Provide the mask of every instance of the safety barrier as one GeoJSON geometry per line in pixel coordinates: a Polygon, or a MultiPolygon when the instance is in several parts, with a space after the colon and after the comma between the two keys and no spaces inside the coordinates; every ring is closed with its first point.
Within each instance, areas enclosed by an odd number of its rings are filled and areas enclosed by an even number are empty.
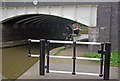
{"type": "MultiPolygon", "coordinates": [[[[47,62],[46,73],[52,72],[53,73],[64,73],[76,75],[77,74],[87,75],[91,75],[96,76],[103,77],[104,80],[109,80],[110,66],[110,57],[111,47],[111,43],[109,42],[100,42],[102,43],[98,42],[81,42],[71,41],[67,41],[51,40],[47,40],[47,62]],[[99,74],[91,73],[86,73],[76,72],[75,69],[76,71],[75,67],[75,63],[76,59],[81,60],[97,60],[101,62],[100,67],[100,72],[99,74]],[[94,58],[80,57],[76,57],[76,46],[77,44],[81,44],[94,45],[101,45],[101,47],[98,51],[99,54],[101,54],[101,58],[100,59],[98,58],[94,58]],[[49,70],[49,58],[57,58],[62,59],[60,58],[69,59],[73,59],[73,70],[72,72],[62,71],[49,70]],[[50,43],[58,43],[69,44],[73,44],[73,55],[72,57],[68,56],[52,56],[49,54],[50,48],[49,50],[50,43]],[[102,73],[103,71],[103,55],[105,55],[104,70],[104,74],[102,73]]],[[[28,56],[31,57],[39,57],[40,59],[40,75],[43,75],[44,77],[45,73],[45,44],[46,46],[45,41],[45,39],[35,40],[28,39],[30,40],[28,40],[29,44],[29,52],[28,56]],[[35,55],[31,54],[31,42],[39,42],[40,44],[40,55],[35,55]]]]}

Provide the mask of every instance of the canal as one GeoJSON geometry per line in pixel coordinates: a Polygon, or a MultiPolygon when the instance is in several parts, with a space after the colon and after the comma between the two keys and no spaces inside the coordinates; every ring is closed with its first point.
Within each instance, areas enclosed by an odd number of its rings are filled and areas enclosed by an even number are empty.
{"type": "MultiPolygon", "coordinates": [[[[2,59],[3,59],[2,63],[3,61],[2,66],[3,76],[9,79],[16,79],[17,78],[30,68],[32,65],[38,61],[38,58],[28,58],[27,53],[28,55],[28,46],[26,45],[24,46],[15,47],[9,48],[3,48],[2,51],[2,59]]],[[[33,46],[33,51],[35,51],[39,53],[38,51],[40,50],[36,47],[38,46],[34,47],[33,46]]]]}
{"type": "MultiPolygon", "coordinates": [[[[28,45],[22,45],[24,46],[20,46],[12,47],[2,48],[2,70],[3,76],[7,78],[8,79],[16,79],[25,72],[39,60],[39,58],[34,58],[28,57],[28,45]]],[[[39,44],[33,43],[32,45],[31,43],[32,54],[39,54],[40,50],[39,52],[40,49],[39,44]]],[[[50,47],[50,49],[52,49],[56,47],[61,46],[61,45],[52,44],[50,47]]]]}

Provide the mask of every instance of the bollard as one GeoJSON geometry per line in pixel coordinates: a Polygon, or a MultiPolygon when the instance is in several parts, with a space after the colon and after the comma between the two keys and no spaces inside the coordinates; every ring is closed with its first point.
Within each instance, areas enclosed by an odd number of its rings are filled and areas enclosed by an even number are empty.
{"type": "Polygon", "coordinates": [[[45,73],[45,39],[41,39],[40,42],[40,75],[43,75],[44,77],[45,73]]]}
{"type": "Polygon", "coordinates": [[[73,45],[73,70],[72,74],[75,75],[76,74],[75,71],[75,66],[76,54],[76,42],[74,40],[73,45]]]}
{"type": "Polygon", "coordinates": [[[47,40],[47,68],[46,73],[49,73],[49,40],[47,40]]]}
{"type": "Polygon", "coordinates": [[[105,52],[105,57],[104,70],[104,80],[109,80],[110,67],[110,59],[111,47],[111,43],[107,42],[109,43],[104,44],[107,46],[105,46],[106,54],[105,52]]]}

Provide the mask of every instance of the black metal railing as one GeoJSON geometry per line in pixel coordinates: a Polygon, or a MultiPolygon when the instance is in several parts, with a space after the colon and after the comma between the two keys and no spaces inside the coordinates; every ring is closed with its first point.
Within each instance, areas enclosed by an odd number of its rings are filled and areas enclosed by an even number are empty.
{"type": "Polygon", "coordinates": [[[78,74],[91,75],[96,75],[100,77],[103,77],[104,80],[109,80],[110,66],[110,59],[111,47],[111,43],[109,42],[100,42],[102,43],[96,42],[81,42],[71,41],[67,41],[51,40],[47,40],[47,43],[45,44],[45,39],[35,40],[28,39],[30,40],[28,40],[29,44],[29,52],[28,56],[31,57],[39,57],[40,59],[40,75],[44,76],[45,74],[45,45],[47,46],[47,62],[46,73],[52,72],[56,73],[54,72],[59,73],[70,73],[74,75],[78,74]],[[99,60],[101,62],[100,67],[100,73],[98,74],[88,73],[84,73],[76,72],[75,70],[75,66],[76,68],[75,63],[76,59],[89,60],[99,60]],[[100,59],[98,58],[92,58],[80,57],[76,57],[76,45],[79,44],[85,44],[90,45],[88,44],[95,45],[100,45],[101,47],[98,51],[99,54],[101,54],[101,58],[100,59]],[[49,58],[62,58],[69,59],[73,59],[73,70],[72,72],[68,72],[58,71],[49,70],[49,58]],[[50,56],[49,52],[50,50],[50,43],[62,43],[67,44],[65,43],[69,44],[73,44],[73,56],[71,57],[67,56],[69,57],[65,56],[50,56]],[[32,55],[31,52],[31,42],[39,42],[40,46],[40,55],[32,55]],[[104,73],[102,73],[103,71],[103,56],[105,55],[104,69],[104,73]]]}

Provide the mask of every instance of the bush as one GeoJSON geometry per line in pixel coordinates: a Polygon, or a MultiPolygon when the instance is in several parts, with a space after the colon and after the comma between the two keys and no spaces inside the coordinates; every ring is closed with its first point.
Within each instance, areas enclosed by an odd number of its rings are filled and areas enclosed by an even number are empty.
{"type": "Polygon", "coordinates": [[[111,55],[110,62],[111,66],[118,66],[120,62],[120,58],[118,54],[118,50],[116,50],[112,52],[111,55]]]}
{"type": "MultiPolygon", "coordinates": [[[[111,66],[119,66],[120,60],[120,58],[118,54],[118,50],[114,50],[116,51],[111,52],[110,63],[111,66]]],[[[99,54],[95,52],[91,53],[92,52],[88,52],[86,55],[87,57],[94,58],[101,58],[101,54],[99,54]]],[[[105,61],[105,56],[103,56],[103,61],[105,61]]],[[[98,62],[100,63],[100,61],[95,61],[98,62]]]]}

